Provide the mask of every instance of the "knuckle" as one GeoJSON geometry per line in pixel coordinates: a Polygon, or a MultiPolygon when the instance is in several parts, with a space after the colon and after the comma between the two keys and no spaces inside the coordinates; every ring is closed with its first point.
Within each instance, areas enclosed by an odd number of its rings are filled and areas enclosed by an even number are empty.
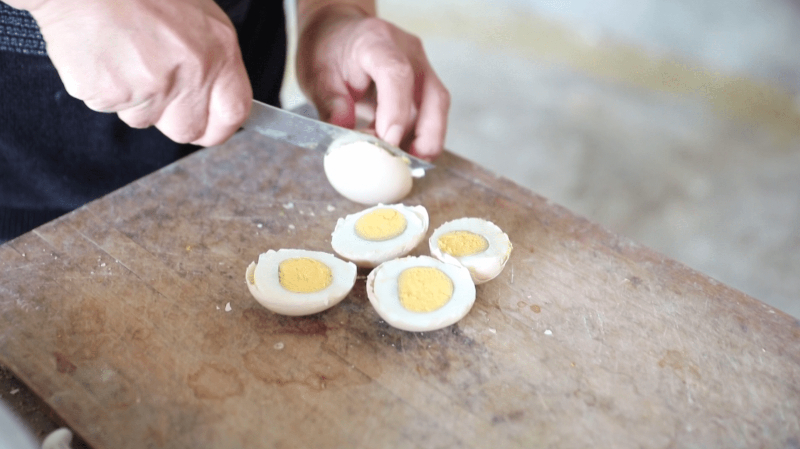
{"type": "Polygon", "coordinates": [[[441,88],[436,90],[438,97],[440,102],[446,110],[450,108],[452,99],[451,95],[449,91],[445,86],[441,86],[441,88]]]}
{"type": "Polygon", "coordinates": [[[390,37],[394,31],[394,27],[388,22],[376,17],[369,17],[371,18],[363,19],[362,26],[368,31],[384,37],[390,37]]]}
{"type": "Polygon", "coordinates": [[[415,75],[415,71],[411,65],[407,60],[396,60],[390,68],[394,77],[399,80],[409,81],[414,79],[415,75]]]}
{"type": "Polygon", "coordinates": [[[215,117],[222,125],[227,126],[238,125],[244,122],[247,118],[249,114],[251,105],[252,104],[249,100],[245,101],[241,99],[236,99],[236,100],[224,102],[220,107],[215,110],[215,117]]]}
{"type": "Polygon", "coordinates": [[[401,53],[395,52],[389,55],[383,54],[384,55],[377,54],[373,55],[374,59],[369,63],[373,66],[382,71],[393,79],[398,80],[406,80],[413,79],[414,75],[414,70],[409,60],[401,53]]]}
{"type": "Polygon", "coordinates": [[[413,50],[417,52],[418,53],[424,53],[424,45],[422,39],[415,35],[409,35],[408,40],[409,38],[409,44],[413,50]]]}

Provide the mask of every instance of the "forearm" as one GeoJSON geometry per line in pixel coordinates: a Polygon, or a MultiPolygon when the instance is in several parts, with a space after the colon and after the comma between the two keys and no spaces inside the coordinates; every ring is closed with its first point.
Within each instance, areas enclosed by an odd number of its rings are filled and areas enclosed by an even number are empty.
{"type": "Polygon", "coordinates": [[[47,0],[4,0],[2,1],[13,8],[30,11],[33,11],[41,7],[47,0]]]}

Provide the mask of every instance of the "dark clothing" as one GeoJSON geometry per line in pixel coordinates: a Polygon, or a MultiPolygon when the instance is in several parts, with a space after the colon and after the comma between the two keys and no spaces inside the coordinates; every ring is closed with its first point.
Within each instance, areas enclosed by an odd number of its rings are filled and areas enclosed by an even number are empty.
{"type": "MultiPolygon", "coordinates": [[[[196,150],[196,146],[175,144],[154,128],[141,130],[129,128],[113,114],[98,113],[89,109],[80,101],[68,95],[49,58],[35,22],[27,12],[14,9],[0,2],[0,242],[12,238],[158,169],[196,150]]],[[[283,4],[281,0],[218,0],[219,5],[228,12],[237,30],[244,60],[256,99],[275,105],[279,105],[279,94],[286,56],[286,37],[283,4]]]]}

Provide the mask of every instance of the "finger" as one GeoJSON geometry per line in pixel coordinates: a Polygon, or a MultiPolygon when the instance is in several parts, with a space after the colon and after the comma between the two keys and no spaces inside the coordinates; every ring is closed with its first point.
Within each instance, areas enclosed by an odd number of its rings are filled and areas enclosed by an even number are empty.
{"type": "Polygon", "coordinates": [[[307,93],[310,99],[315,106],[322,121],[347,128],[354,128],[356,124],[355,103],[343,79],[330,70],[326,70],[318,74],[314,80],[314,84],[307,93]]]}
{"type": "Polygon", "coordinates": [[[97,112],[105,113],[118,112],[127,109],[137,107],[149,99],[134,99],[133,93],[126,89],[122,89],[115,87],[114,89],[106,88],[98,91],[99,94],[91,98],[81,98],[73,95],[75,98],[82,99],[88,108],[97,112]]]}
{"type": "Polygon", "coordinates": [[[450,94],[429,66],[420,89],[419,107],[415,130],[415,136],[409,151],[414,155],[426,159],[433,159],[440,155],[443,149],[447,125],[447,119],[450,106],[450,94]]]}
{"type": "Polygon", "coordinates": [[[159,119],[163,112],[163,104],[157,104],[154,99],[149,99],[139,104],[117,112],[118,117],[130,127],[142,129],[154,125],[159,119]]]}
{"type": "Polygon", "coordinates": [[[195,96],[191,98],[186,94],[182,94],[166,105],[161,115],[155,125],[163,134],[172,140],[179,143],[190,143],[200,138],[204,135],[208,121],[208,98],[205,96],[195,96]]]}
{"type": "Polygon", "coordinates": [[[211,146],[223,143],[235,133],[248,117],[252,104],[253,93],[243,62],[239,59],[230,64],[217,78],[212,87],[206,113],[207,123],[203,133],[190,141],[194,144],[204,146],[211,146]]]}
{"type": "Polygon", "coordinates": [[[313,101],[319,113],[321,120],[335,125],[351,129],[356,126],[355,104],[349,95],[327,95],[324,99],[313,101]]]}
{"type": "Polygon", "coordinates": [[[103,77],[105,80],[90,98],[84,99],[86,106],[95,111],[105,113],[132,110],[122,115],[130,117],[131,123],[139,123],[150,122],[149,125],[132,127],[146,127],[155,123],[163,110],[164,104],[164,95],[171,90],[174,80],[171,75],[155,82],[147,77],[134,77],[129,80],[118,76],[114,83],[107,77],[103,77]],[[144,86],[135,92],[133,86],[144,86]]]}
{"type": "Polygon", "coordinates": [[[365,52],[361,60],[361,66],[375,83],[377,91],[377,103],[375,125],[378,135],[384,140],[392,145],[398,145],[406,132],[410,127],[410,120],[413,102],[415,73],[408,58],[393,45],[378,45],[365,52]]]}

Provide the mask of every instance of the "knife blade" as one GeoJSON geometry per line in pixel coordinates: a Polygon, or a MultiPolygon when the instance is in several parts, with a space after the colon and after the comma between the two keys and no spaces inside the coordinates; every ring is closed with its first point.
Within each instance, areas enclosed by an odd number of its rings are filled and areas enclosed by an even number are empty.
{"type": "Polygon", "coordinates": [[[319,121],[253,100],[252,108],[248,118],[242,126],[244,129],[254,131],[271,138],[289,143],[307,149],[326,152],[333,142],[367,141],[382,148],[407,162],[414,177],[422,177],[426,170],[434,168],[433,164],[413,156],[396,147],[390,145],[377,137],[319,121]]]}

